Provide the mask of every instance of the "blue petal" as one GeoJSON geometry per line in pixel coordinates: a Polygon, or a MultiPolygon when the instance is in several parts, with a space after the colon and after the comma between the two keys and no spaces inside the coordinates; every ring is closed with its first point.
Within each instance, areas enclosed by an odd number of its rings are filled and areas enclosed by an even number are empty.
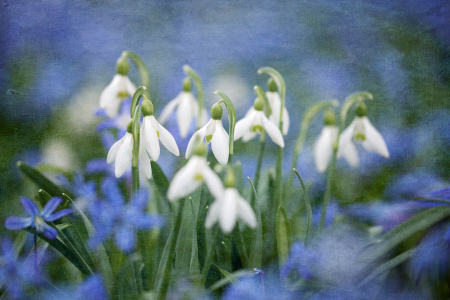
{"type": "Polygon", "coordinates": [[[115,240],[118,247],[118,248],[126,253],[129,253],[133,251],[135,246],[135,237],[134,233],[132,229],[127,227],[122,227],[117,230],[115,236],[115,240]]]}
{"type": "Polygon", "coordinates": [[[73,212],[71,209],[64,209],[62,210],[57,212],[47,217],[44,217],[44,220],[51,222],[55,221],[55,220],[59,219],[64,216],[73,212]]]}
{"type": "Polygon", "coordinates": [[[111,120],[105,120],[99,123],[96,128],[96,131],[101,131],[107,129],[114,128],[116,127],[116,123],[115,119],[111,120]]]}
{"type": "Polygon", "coordinates": [[[76,296],[75,299],[90,299],[107,300],[108,298],[102,281],[100,276],[96,275],[93,275],[87,279],[81,284],[77,290],[76,296]]]}
{"type": "Polygon", "coordinates": [[[62,199],[58,197],[53,197],[46,203],[41,214],[44,219],[47,219],[50,215],[58,206],[62,201],[62,199]]]}
{"type": "Polygon", "coordinates": [[[17,230],[26,228],[32,225],[33,221],[34,220],[30,217],[25,218],[19,217],[14,217],[14,216],[8,218],[5,223],[5,227],[10,230],[17,230]]]}
{"type": "Polygon", "coordinates": [[[146,190],[142,188],[134,194],[131,200],[131,205],[141,211],[145,208],[148,202],[148,194],[146,190]]]}
{"type": "Polygon", "coordinates": [[[95,173],[107,173],[111,171],[111,165],[110,165],[106,163],[106,159],[102,158],[103,159],[94,159],[89,161],[86,165],[86,172],[90,174],[95,173]]]}
{"type": "Polygon", "coordinates": [[[133,218],[129,218],[127,221],[132,225],[138,229],[148,229],[157,227],[161,227],[164,225],[165,221],[164,217],[157,215],[152,216],[150,215],[139,215],[141,216],[136,216],[133,218]]]}
{"type": "Polygon", "coordinates": [[[49,239],[53,240],[56,239],[57,235],[57,231],[56,229],[52,227],[47,224],[43,225],[43,228],[40,233],[44,234],[43,235],[49,239]]]}
{"type": "Polygon", "coordinates": [[[108,178],[103,181],[102,187],[102,191],[103,193],[114,206],[114,208],[119,209],[124,205],[124,200],[120,191],[117,184],[117,180],[112,178],[108,178]]]}
{"type": "Polygon", "coordinates": [[[28,215],[29,214],[31,216],[39,215],[40,213],[38,208],[34,202],[28,198],[24,197],[21,197],[21,201],[24,208],[28,215]]]}

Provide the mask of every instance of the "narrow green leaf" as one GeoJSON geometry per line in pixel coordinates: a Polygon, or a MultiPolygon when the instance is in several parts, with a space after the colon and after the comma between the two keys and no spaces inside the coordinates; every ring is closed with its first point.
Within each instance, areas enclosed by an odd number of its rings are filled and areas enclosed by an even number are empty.
{"type": "Polygon", "coordinates": [[[175,268],[177,272],[181,276],[185,276],[190,273],[192,256],[194,252],[197,253],[196,248],[197,248],[196,231],[196,226],[195,225],[197,220],[196,215],[196,211],[194,207],[193,199],[195,199],[195,207],[198,207],[199,197],[199,191],[196,191],[193,196],[194,197],[184,200],[189,203],[189,205],[185,205],[182,217],[181,227],[179,233],[175,253],[175,268]],[[193,241],[193,236],[195,236],[195,241],[193,241]]]}
{"type": "Polygon", "coordinates": [[[243,174],[242,165],[240,161],[237,161],[233,166],[236,184],[236,188],[241,195],[245,194],[244,193],[243,174]]]}
{"type": "Polygon", "coordinates": [[[16,255],[16,259],[20,253],[21,252],[26,241],[27,233],[26,231],[20,230],[14,241],[14,247],[16,255]]]}
{"type": "Polygon", "coordinates": [[[248,277],[252,274],[252,270],[243,270],[243,269],[236,271],[232,273],[227,272],[227,271],[220,268],[216,265],[217,268],[224,278],[221,279],[212,285],[209,289],[213,291],[222,287],[229,284],[234,284],[238,280],[243,277],[248,277]]]}
{"type": "Polygon", "coordinates": [[[307,244],[312,237],[313,229],[313,222],[312,218],[313,218],[311,205],[309,199],[305,185],[301,177],[296,169],[295,168],[293,169],[297,176],[301,184],[304,193],[305,203],[307,215],[307,228],[305,240],[305,244],[307,244]]]}
{"type": "Polygon", "coordinates": [[[262,224],[261,213],[259,201],[255,187],[253,183],[249,177],[247,177],[252,187],[255,201],[254,205],[254,209],[256,213],[257,221],[257,226],[254,232],[252,243],[252,246],[250,250],[250,266],[256,268],[260,269],[262,266],[262,259],[263,243],[262,224]]]}
{"type": "Polygon", "coordinates": [[[358,287],[362,287],[367,284],[368,284],[379,276],[392,269],[404,262],[408,259],[414,254],[415,250],[416,249],[411,249],[399,255],[378,267],[358,285],[358,287]]]}
{"type": "Polygon", "coordinates": [[[290,228],[288,220],[285,211],[283,207],[279,207],[277,212],[276,227],[276,232],[277,246],[280,269],[286,261],[289,255],[290,241],[290,228]]]}
{"type": "Polygon", "coordinates": [[[242,233],[239,229],[237,225],[233,231],[233,239],[235,246],[236,244],[237,251],[239,255],[239,259],[240,259],[243,266],[245,267],[249,267],[249,260],[244,240],[242,233]]]}
{"type": "Polygon", "coordinates": [[[360,260],[361,259],[372,261],[379,258],[419,231],[424,230],[436,223],[450,216],[450,207],[446,206],[441,206],[432,208],[426,210],[409,219],[385,234],[381,238],[380,242],[374,244],[361,254],[360,260]]]}
{"type": "Polygon", "coordinates": [[[57,185],[51,181],[45,176],[40,172],[34,168],[20,161],[17,164],[20,171],[36,184],[40,188],[46,191],[52,196],[57,196],[61,197],[63,193],[69,194],[65,189],[57,185]]]}
{"type": "Polygon", "coordinates": [[[154,161],[151,161],[152,173],[152,177],[155,183],[159,193],[162,198],[165,198],[169,187],[170,182],[169,181],[159,165],[154,161]]]}

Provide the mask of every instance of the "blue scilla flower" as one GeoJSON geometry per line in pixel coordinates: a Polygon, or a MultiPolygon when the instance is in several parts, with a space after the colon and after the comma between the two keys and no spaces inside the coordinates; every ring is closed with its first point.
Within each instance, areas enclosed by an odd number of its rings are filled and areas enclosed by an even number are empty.
{"type": "Polygon", "coordinates": [[[101,131],[108,129],[118,129],[118,136],[122,136],[125,135],[130,118],[131,98],[127,98],[127,99],[123,101],[119,114],[113,117],[114,118],[109,118],[106,114],[104,110],[100,110],[96,112],[96,115],[105,117],[107,118],[98,124],[96,130],[101,131]]]}
{"type": "Polygon", "coordinates": [[[72,183],[68,178],[61,174],[57,176],[58,180],[61,184],[63,186],[70,191],[72,191],[76,197],[74,200],[76,205],[80,210],[85,211],[89,203],[95,201],[96,197],[96,185],[94,181],[86,181],[82,173],[78,171],[74,173],[74,174],[72,183]]]}
{"type": "Polygon", "coordinates": [[[4,290],[9,299],[27,299],[27,291],[31,290],[43,282],[40,265],[35,265],[31,262],[34,260],[22,261],[16,261],[16,255],[13,244],[10,239],[2,239],[1,243],[0,270],[0,285],[4,290]]]}
{"type": "Polygon", "coordinates": [[[107,300],[108,298],[103,282],[100,276],[95,274],[89,277],[75,289],[76,288],[66,288],[55,291],[45,293],[38,299],[47,300],[57,300],[61,299],[70,300],[107,300]]]}
{"type": "Polygon", "coordinates": [[[112,235],[114,236],[117,247],[128,254],[134,250],[136,242],[135,230],[144,230],[162,226],[164,221],[162,217],[157,215],[152,215],[144,213],[148,200],[148,195],[146,190],[142,189],[135,193],[129,203],[126,203],[118,187],[116,179],[110,178],[106,178],[102,185],[102,191],[107,199],[98,201],[89,206],[89,210],[92,217],[92,221],[96,230],[88,245],[95,248],[102,242],[112,235]]]}
{"type": "Polygon", "coordinates": [[[57,233],[56,229],[47,224],[46,222],[52,222],[72,212],[72,209],[64,209],[57,212],[53,213],[61,203],[62,199],[58,197],[54,197],[49,200],[44,207],[42,211],[39,211],[39,209],[33,201],[25,197],[21,197],[21,201],[23,206],[29,217],[10,217],[6,220],[5,225],[6,228],[12,230],[24,229],[28,227],[32,227],[35,228],[36,232],[42,234],[49,239],[53,240],[57,237],[57,233]]]}
{"type": "Polygon", "coordinates": [[[312,278],[312,272],[310,266],[311,262],[315,260],[319,259],[319,257],[309,250],[300,242],[296,242],[291,246],[290,254],[288,259],[284,265],[281,270],[281,277],[285,278],[290,275],[294,270],[299,277],[306,279],[312,278]]]}

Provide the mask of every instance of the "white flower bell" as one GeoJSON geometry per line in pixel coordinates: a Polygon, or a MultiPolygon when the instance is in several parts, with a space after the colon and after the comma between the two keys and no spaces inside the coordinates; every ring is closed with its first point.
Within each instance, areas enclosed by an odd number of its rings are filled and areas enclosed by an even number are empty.
{"type": "Polygon", "coordinates": [[[322,130],[320,135],[316,141],[314,147],[314,151],[315,163],[317,168],[319,172],[323,173],[327,168],[329,164],[333,154],[333,150],[334,146],[337,141],[338,131],[336,124],[336,114],[331,110],[327,110],[324,115],[324,121],[325,125],[322,130]]]}
{"type": "MultiPolygon", "coordinates": [[[[183,91],[179,93],[177,97],[168,103],[161,113],[159,120],[163,125],[178,105],[177,114],[177,121],[179,129],[180,134],[183,138],[186,137],[193,119],[194,118],[198,118],[198,112],[199,108],[196,100],[191,91],[190,79],[189,77],[184,80],[183,87],[183,91]]],[[[207,119],[207,111],[203,107],[202,111],[201,122],[202,125],[206,123],[207,119]]]]}
{"type": "Polygon", "coordinates": [[[236,188],[234,188],[234,174],[232,173],[232,169],[229,169],[225,180],[226,188],[224,192],[211,204],[208,213],[205,223],[206,228],[210,228],[217,222],[219,222],[220,227],[225,234],[231,233],[236,224],[238,217],[244,221],[250,228],[256,228],[257,222],[255,214],[249,203],[243,198],[240,195],[236,188]]]}
{"type": "Polygon", "coordinates": [[[203,127],[193,134],[188,144],[186,152],[186,158],[189,158],[192,154],[197,139],[203,140],[205,137],[206,143],[211,143],[211,147],[214,155],[220,164],[226,165],[228,161],[229,155],[229,138],[228,134],[223,127],[221,117],[222,119],[223,110],[220,104],[217,103],[212,106],[211,112],[212,117],[208,123],[203,127]]]}
{"type": "MultiPolygon", "coordinates": [[[[271,114],[268,118],[277,126],[279,125],[280,117],[281,98],[277,90],[278,88],[276,82],[270,77],[268,84],[268,91],[266,92],[266,96],[269,102],[271,110],[271,114]]],[[[289,130],[290,122],[289,115],[287,110],[285,106],[283,108],[283,114],[282,118],[283,120],[282,131],[283,135],[287,135],[289,130]]]]}
{"type": "Polygon", "coordinates": [[[265,130],[272,140],[275,143],[281,147],[284,147],[284,140],[282,135],[278,127],[271,121],[266,117],[263,111],[264,109],[264,103],[262,99],[257,98],[254,103],[253,107],[249,109],[244,118],[237,122],[235,128],[234,141],[242,137],[244,142],[248,141],[254,138],[258,132],[261,133],[263,129],[265,130]]]}
{"type": "Polygon", "coordinates": [[[133,95],[136,91],[136,86],[130,81],[128,77],[129,67],[129,63],[126,58],[122,57],[117,60],[117,73],[114,77],[112,81],[102,92],[100,96],[100,107],[105,110],[106,115],[110,118],[114,117],[118,114],[122,100],[128,97],[133,95]]]}
{"type": "Polygon", "coordinates": [[[389,153],[385,141],[379,132],[372,125],[366,115],[366,108],[364,104],[360,104],[356,110],[356,117],[348,127],[340,134],[339,145],[337,156],[339,157],[343,156],[348,161],[351,166],[356,167],[359,165],[359,160],[357,150],[353,142],[360,142],[365,149],[375,152],[384,157],[389,159],[389,153]]]}
{"type": "Polygon", "coordinates": [[[196,152],[184,167],[181,168],[174,176],[168,190],[167,197],[171,202],[184,197],[195,191],[200,186],[202,182],[204,182],[215,199],[219,197],[223,194],[224,189],[220,179],[208,165],[206,158],[202,155],[207,153],[206,146],[202,143],[198,143],[196,152]]]}
{"type": "Polygon", "coordinates": [[[107,162],[108,164],[115,161],[115,174],[116,178],[120,178],[131,164],[132,160],[132,152],[134,143],[133,136],[131,132],[132,126],[132,122],[130,121],[127,128],[127,133],[119,140],[115,143],[113,145],[110,149],[107,156],[107,162]]]}

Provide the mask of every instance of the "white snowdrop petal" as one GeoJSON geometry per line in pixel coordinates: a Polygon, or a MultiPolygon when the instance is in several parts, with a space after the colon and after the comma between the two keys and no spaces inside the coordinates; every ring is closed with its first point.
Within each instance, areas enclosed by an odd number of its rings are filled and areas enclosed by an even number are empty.
{"type": "Polygon", "coordinates": [[[197,189],[201,185],[201,181],[195,179],[198,166],[198,160],[196,160],[196,157],[193,157],[186,165],[177,172],[173,178],[172,182],[171,182],[167,193],[167,197],[170,201],[174,201],[178,199],[182,198],[188,195],[197,189]]]}
{"type": "Polygon", "coordinates": [[[215,121],[216,125],[215,131],[214,133],[211,142],[211,147],[214,154],[214,155],[219,162],[220,164],[225,165],[227,164],[229,156],[229,137],[227,133],[223,127],[222,121],[221,120],[217,120],[215,121]]]}
{"type": "Polygon", "coordinates": [[[133,138],[133,137],[131,133],[127,133],[124,140],[117,153],[115,161],[115,174],[116,178],[120,178],[123,174],[131,164],[132,160],[133,138]]]}
{"type": "Polygon", "coordinates": [[[242,138],[243,142],[247,142],[253,139],[257,134],[256,132],[250,131],[244,134],[242,138]]]}
{"type": "Polygon", "coordinates": [[[237,219],[237,201],[236,196],[233,192],[234,189],[226,189],[221,202],[221,211],[219,219],[220,226],[223,232],[227,234],[231,232],[235,226],[237,219]]]}
{"type": "Polygon", "coordinates": [[[283,109],[283,135],[287,135],[289,130],[290,122],[288,110],[287,110],[285,106],[283,109]]]}
{"type": "Polygon", "coordinates": [[[175,108],[178,104],[181,98],[180,99],[181,94],[179,94],[179,95],[168,103],[164,108],[161,113],[159,117],[161,124],[164,124],[172,113],[175,108]]]}
{"type": "Polygon", "coordinates": [[[356,167],[359,165],[359,160],[357,151],[355,146],[352,141],[354,127],[356,123],[353,121],[340,135],[338,151],[337,156],[339,157],[343,156],[351,166],[356,167]]]}
{"type": "Polygon", "coordinates": [[[151,121],[149,116],[147,116],[143,118],[143,135],[144,147],[147,152],[150,156],[153,161],[157,161],[159,157],[160,153],[159,139],[158,138],[156,130],[152,125],[151,121]]]}
{"type": "Polygon", "coordinates": [[[206,228],[210,228],[219,220],[220,212],[221,212],[220,201],[216,200],[210,205],[207,216],[205,222],[205,226],[206,228]]]}
{"type": "Polygon", "coordinates": [[[124,80],[123,78],[125,84],[126,90],[130,96],[130,97],[134,97],[133,96],[137,89],[136,87],[131,81],[128,77],[129,76],[124,76],[124,80]]]}
{"type": "Polygon", "coordinates": [[[317,168],[319,172],[323,173],[327,168],[332,156],[333,150],[333,144],[337,136],[338,129],[334,126],[325,126],[322,131],[315,143],[314,150],[315,163],[317,168]]]}
{"type": "MultiPolygon", "coordinates": [[[[139,147],[139,155],[140,165],[142,168],[144,172],[144,174],[147,179],[151,179],[152,177],[152,171],[150,158],[144,148],[144,146],[142,140],[142,138],[139,147]]],[[[142,135],[142,131],[141,129],[141,133],[142,135]]]]}
{"type": "Polygon", "coordinates": [[[362,118],[362,120],[364,125],[365,131],[366,140],[362,142],[363,147],[370,151],[373,151],[386,158],[389,158],[389,153],[385,142],[382,136],[374,127],[370,122],[368,118],[366,116],[362,118]]]}
{"type": "Polygon", "coordinates": [[[188,159],[192,154],[194,150],[195,144],[197,139],[201,142],[202,142],[206,134],[206,129],[209,123],[209,121],[207,124],[194,133],[190,140],[189,141],[186,151],[186,159],[188,159]]]}
{"type": "Polygon", "coordinates": [[[190,127],[194,113],[193,111],[194,107],[193,108],[191,104],[192,102],[188,94],[185,91],[179,102],[178,108],[177,111],[177,120],[179,128],[180,134],[183,138],[186,137],[190,127]]]}
{"type": "Polygon", "coordinates": [[[206,131],[205,133],[206,137],[214,135],[216,128],[217,120],[210,119],[212,120],[210,121],[208,126],[206,127],[206,131]]]}
{"type": "Polygon", "coordinates": [[[113,144],[108,153],[107,158],[107,162],[108,164],[115,160],[117,153],[124,140],[126,135],[119,140],[113,144]]]}
{"type": "Polygon", "coordinates": [[[264,116],[263,120],[264,128],[272,140],[272,141],[278,145],[283,148],[284,146],[284,140],[282,135],[280,131],[276,125],[272,122],[270,121],[264,116]]]}
{"type": "Polygon", "coordinates": [[[243,198],[238,194],[238,212],[239,216],[249,227],[254,228],[255,228],[257,224],[257,220],[254,212],[249,203],[243,198]]]}
{"type": "MultiPolygon", "coordinates": [[[[169,131],[168,131],[162,126],[158,123],[159,127],[159,137],[162,144],[172,153],[177,156],[179,156],[179,150],[176,142],[174,138],[170,133],[169,131]]],[[[155,122],[157,122],[156,119],[155,122]]]]}
{"type": "Polygon", "coordinates": [[[249,132],[253,121],[253,116],[251,115],[246,117],[245,117],[236,123],[235,128],[234,136],[234,140],[236,140],[242,137],[245,133],[249,132]]]}
{"type": "Polygon", "coordinates": [[[219,199],[222,196],[224,189],[223,185],[221,180],[216,173],[215,174],[207,164],[205,158],[201,158],[204,159],[204,165],[201,169],[203,179],[208,189],[215,199],[219,199]]]}

